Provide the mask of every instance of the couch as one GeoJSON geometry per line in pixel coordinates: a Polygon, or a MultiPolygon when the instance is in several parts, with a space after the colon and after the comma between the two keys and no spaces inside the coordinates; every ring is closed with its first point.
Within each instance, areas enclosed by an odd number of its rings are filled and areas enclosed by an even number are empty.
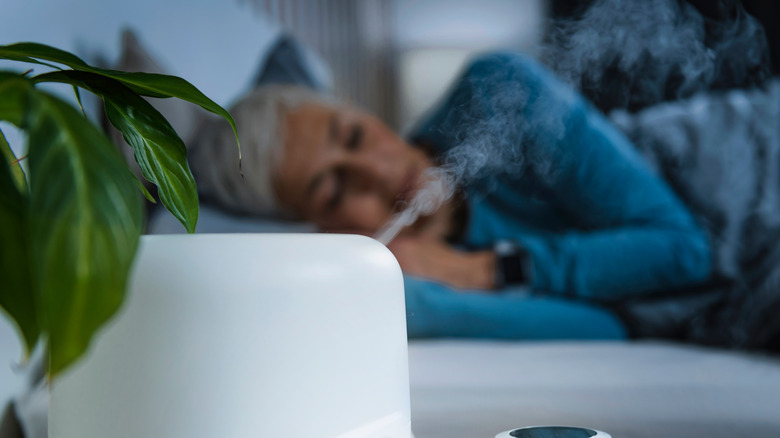
{"type": "Polygon", "coordinates": [[[611,342],[489,342],[454,340],[410,341],[409,349],[412,425],[417,438],[491,438],[502,431],[533,425],[571,425],[603,430],[615,438],[698,437],[780,437],[780,358],[659,341],[611,342]]]}

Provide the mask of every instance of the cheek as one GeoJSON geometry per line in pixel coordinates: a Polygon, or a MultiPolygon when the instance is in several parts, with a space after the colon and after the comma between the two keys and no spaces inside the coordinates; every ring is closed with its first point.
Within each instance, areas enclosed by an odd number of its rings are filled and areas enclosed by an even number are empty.
{"type": "Polygon", "coordinates": [[[401,166],[407,166],[411,164],[421,168],[433,166],[430,160],[423,151],[412,146],[392,131],[381,127],[374,132],[372,139],[372,144],[375,145],[375,151],[379,160],[386,162],[394,163],[401,166]]]}
{"type": "Polygon", "coordinates": [[[407,151],[407,144],[402,140],[393,132],[380,125],[374,132],[374,141],[377,145],[379,151],[393,155],[396,155],[407,151]]]}

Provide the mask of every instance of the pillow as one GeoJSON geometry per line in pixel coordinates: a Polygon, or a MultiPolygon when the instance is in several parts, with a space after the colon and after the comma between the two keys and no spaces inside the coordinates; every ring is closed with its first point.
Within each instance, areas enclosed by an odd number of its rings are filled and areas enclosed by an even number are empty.
{"type": "Polygon", "coordinates": [[[253,83],[254,88],[265,84],[295,84],[311,88],[321,92],[331,93],[333,88],[333,81],[330,71],[320,57],[288,34],[280,34],[272,46],[266,59],[262,60],[259,67],[253,83]]]}

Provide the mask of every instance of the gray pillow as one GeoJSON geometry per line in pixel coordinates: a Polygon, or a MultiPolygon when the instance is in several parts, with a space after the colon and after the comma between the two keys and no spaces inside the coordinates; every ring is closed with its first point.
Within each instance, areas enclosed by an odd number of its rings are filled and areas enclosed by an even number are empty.
{"type": "Polygon", "coordinates": [[[331,73],[321,58],[290,35],[286,34],[281,34],[270,48],[267,57],[261,61],[253,83],[254,87],[269,84],[291,84],[303,86],[314,89],[321,92],[330,93],[333,87],[331,73]]]}

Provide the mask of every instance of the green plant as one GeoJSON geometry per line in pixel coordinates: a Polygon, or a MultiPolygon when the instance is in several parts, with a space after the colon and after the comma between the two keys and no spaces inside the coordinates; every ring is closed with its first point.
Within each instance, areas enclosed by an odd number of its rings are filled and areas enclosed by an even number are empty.
{"type": "Polygon", "coordinates": [[[86,352],[94,333],[120,308],[140,237],[143,219],[140,191],[150,200],[155,201],[131,171],[112,142],[88,120],[82,111],[37,86],[43,82],[71,84],[81,107],[80,89],[88,90],[102,99],[107,117],[131,146],[145,178],[157,185],[160,202],[193,233],[198,215],[198,200],[195,182],[188,165],[184,143],[163,116],[141,96],[184,99],[225,118],[236,132],[235,124],[230,114],[182,78],[158,74],[130,73],[93,67],[70,53],[37,43],[19,43],[0,47],[0,59],[46,65],[54,70],[41,74],[0,71],[0,119],[16,126],[27,135],[27,174],[23,171],[1,131],[0,195],[0,305],[17,325],[28,356],[40,339],[45,339],[49,362],[48,371],[51,379],[86,352]]]}

